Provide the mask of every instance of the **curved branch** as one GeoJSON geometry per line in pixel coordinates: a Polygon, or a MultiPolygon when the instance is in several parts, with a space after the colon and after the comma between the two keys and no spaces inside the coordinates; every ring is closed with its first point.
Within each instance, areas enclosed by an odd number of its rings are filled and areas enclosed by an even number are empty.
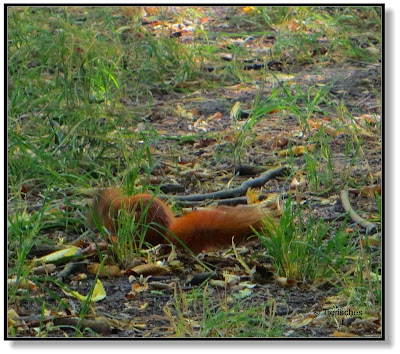
{"type": "Polygon", "coordinates": [[[372,233],[372,232],[376,231],[376,224],[368,221],[360,217],[355,210],[351,207],[349,199],[349,192],[346,190],[342,190],[340,193],[342,204],[346,212],[349,212],[349,215],[353,221],[364,228],[368,234],[372,233]]]}
{"type": "Polygon", "coordinates": [[[213,192],[204,194],[181,196],[173,196],[172,198],[177,201],[202,201],[206,199],[219,199],[236,198],[245,195],[249,187],[250,188],[255,188],[263,186],[267,181],[291,170],[288,166],[281,166],[279,167],[268,171],[262,174],[258,177],[254,179],[250,179],[241,184],[239,187],[228,190],[213,192]]]}

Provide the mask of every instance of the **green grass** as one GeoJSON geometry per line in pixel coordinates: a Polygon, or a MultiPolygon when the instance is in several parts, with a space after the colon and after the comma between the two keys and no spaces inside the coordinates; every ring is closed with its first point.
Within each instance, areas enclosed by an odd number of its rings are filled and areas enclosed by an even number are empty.
{"type": "Polygon", "coordinates": [[[318,219],[308,214],[305,207],[300,205],[294,206],[290,197],[285,205],[279,222],[266,220],[264,232],[259,234],[260,240],[273,260],[279,276],[302,281],[321,279],[332,284],[349,296],[349,303],[373,309],[381,305],[381,294],[379,269],[380,265],[373,265],[371,251],[359,247],[359,242],[363,238],[361,234],[354,235],[346,231],[347,214],[338,229],[325,223],[323,219],[318,219]],[[349,269],[353,269],[356,276],[350,276],[349,269]]]}
{"type": "Polygon", "coordinates": [[[245,337],[258,338],[281,337],[284,335],[284,322],[282,318],[277,318],[275,312],[276,310],[275,301],[271,300],[263,304],[251,305],[244,301],[239,299],[225,296],[217,299],[211,297],[210,293],[215,293],[211,286],[205,282],[202,285],[190,292],[184,292],[179,288],[174,293],[174,303],[172,307],[165,307],[164,312],[171,323],[174,333],[173,335],[178,338],[187,337],[214,338],[247,338],[245,337]],[[199,317],[187,316],[191,313],[199,313],[199,317]]]}

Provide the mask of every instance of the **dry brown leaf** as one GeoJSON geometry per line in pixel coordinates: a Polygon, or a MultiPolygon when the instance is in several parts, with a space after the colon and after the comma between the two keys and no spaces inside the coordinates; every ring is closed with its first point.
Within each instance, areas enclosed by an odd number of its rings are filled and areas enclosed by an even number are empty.
{"type": "MultiPolygon", "coordinates": [[[[106,277],[121,276],[123,275],[123,271],[116,265],[105,265],[100,271],[99,276],[102,277],[106,277]]],[[[87,267],[88,270],[91,274],[96,275],[99,271],[100,263],[91,263],[93,264],[88,264],[87,267]]]]}
{"type": "Polygon", "coordinates": [[[368,186],[364,187],[361,189],[361,193],[363,197],[375,197],[375,193],[378,193],[378,195],[381,195],[381,186],[379,185],[371,185],[373,186],[368,186]]]}
{"type": "Polygon", "coordinates": [[[76,274],[78,275],[70,279],[73,281],[81,281],[87,279],[87,274],[83,273],[78,273],[80,274],[76,274]]]}
{"type": "Polygon", "coordinates": [[[330,335],[332,336],[330,337],[359,337],[358,335],[348,332],[344,332],[336,331],[330,335]]]}
{"type": "Polygon", "coordinates": [[[293,287],[297,285],[297,281],[294,279],[292,279],[284,277],[276,277],[275,280],[276,284],[280,286],[280,287],[287,288],[293,287]]]}
{"type": "Polygon", "coordinates": [[[149,286],[148,283],[142,284],[136,283],[132,285],[132,287],[131,291],[133,292],[137,292],[137,293],[146,291],[146,289],[147,291],[149,286]]]}
{"type": "Polygon", "coordinates": [[[356,122],[358,124],[365,127],[369,125],[375,125],[380,122],[381,119],[379,115],[364,114],[359,117],[354,117],[354,119],[356,122]]]}
{"type": "Polygon", "coordinates": [[[165,274],[169,272],[169,269],[163,266],[161,266],[154,264],[142,264],[144,265],[140,265],[130,269],[130,270],[139,275],[146,275],[144,276],[151,275],[161,275],[165,274]]]}
{"type": "Polygon", "coordinates": [[[368,246],[380,247],[381,245],[381,240],[375,237],[368,237],[368,239],[363,238],[365,239],[360,240],[360,244],[363,246],[368,246]]]}
{"type": "Polygon", "coordinates": [[[371,316],[372,317],[362,318],[356,318],[351,324],[351,328],[357,330],[357,332],[369,332],[369,333],[373,332],[377,332],[380,328],[380,321],[379,317],[375,317],[371,316]]]}
{"type": "Polygon", "coordinates": [[[126,293],[126,298],[131,299],[135,298],[136,297],[138,293],[142,292],[147,291],[149,287],[148,283],[141,284],[137,283],[133,283],[132,286],[131,290],[127,295],[126,293]]]}
{"type": "Polygon", "coordinates": [[[176,111],[175,111],[178,116],[178,117],[185,118],[191,120],[193,119],[193,113],[186,111],[186,110],[182,105],[178,103],[176,111]]]}
{"type": "Polygon", "coordinates": [[[307,180],[300,174],[296,174],[296,175],[292,180],[290,185],[290,189],[301,189],[307,185],[307,180]]]}
{"type": "Polygon", "coordinates": [[[52,264],[46,264],[44,265],[43,265],[36,267],[33,268],[32,271],[35,274],[47,274],[51,273],[56,269],[56,265],[52,264]]]}
{"type": "MultiPolygon", "coordinates": [[[[222,116],[221,112],[216,112],[216,113],[212,115],[207,118],[206,117],[206,122],[208,122],[208,121],[221,118],[222,116]]],[[[216,140],[215,138],[214,140],[216,140]]]]}
{"type": "Polygon", "coordinates": [[[16,277],[13,278],[7,280],[9,281],[7,282],[9,285],[14,284],[18,284],[18,289],[34,291],[38,288],[36,286],[32,281],[25,279],[19,279],[18,281],[16,277]]]}
{"type": "Polygon", "coordinates": [[[286,149],[278,152],[278,156],[282,157],[283,156],[287,156],[290,152],[290,151],[296,156],[303,155],[307,150],[308,149],[304,146],[295,146],[290,149],[286,149]]]}
{"type": "Polygon", "coordinates": [[[28,188],[25,184],[21,186],[21,190],[20,191],[22,199],[25,199],[27,195],[28,191],[28,188]]]}
{"type": "Polygon", "coordinates": [[[157,7],[144,7],[144,9],[147,15],[150,16],[157,15],[158,13],[159,12],[157,7]]]}
{"type": "Polygon", "coordinates": [[[289,139],[286,137],[288,136],[281,135],[273,137],[271,141],[271,145],[272,149],[282,148],[288,145],[289,139]]]}
{"type": "Polygon", "coordinates": [[[300,328],[308,325],[313,321],[313,317],[311,316],[304,318],[301,317],[293,319],[290,325],[291,328],[300,328]]]}

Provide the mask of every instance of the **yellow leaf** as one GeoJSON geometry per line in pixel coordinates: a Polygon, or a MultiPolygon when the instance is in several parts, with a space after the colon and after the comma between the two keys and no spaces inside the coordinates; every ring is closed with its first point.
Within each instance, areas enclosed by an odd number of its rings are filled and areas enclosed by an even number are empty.
{"type": "Polygon", "coordinates": [[[75,246],[71,246],[71,247],[51,253],[45,256],[41,257],[36,260],[37,262],[50,263],[61,260],[62,259],[75,256],[80,254],[81,250],[80,248],[75,246]]]}
{"type": "Polygon", "coordinates": [[[245,13],[248,14],[252,14],[256,9],[257,8],[250,6],[252,7],[245,7],[241,10],[245,13]]]}
{"type": "Polygon", "coordinates": [[[239,115],[241,110],[241,106],[239,101],[237,101],[233,106],[230,113],[230,118],[233,119],[237,119],[239,115]]]}
{"type": "Polygon", "coordinates": [[[141,305],[139,307],[140,310],[144,310],[148,307],[148,303],[146,303],[148,302],[144,303],[141,305]]]}
{"type": "Polygon", "coordinates": [[[8,327],[12,326],[15,327],[16,327],[19,321],[20,321],[20,317],[19,316],[14,309],[9,309],[7,313],[8,319],[8,327]]]}
{"type": "Polygon", "coordinates": [[[278,156],[282,157],[283,156],[287,156],[290,152],[290,151],[296,156],[303,155],[307,150],[308,149],[304,146],[295,146],[290,149],[292,150],[288,149],[284,150],[278,152],[278,156]]]}
{"type": "MultiPolygon", "coordinates": [[[[99,279],[97,279],[96,285],[95,285],[92,296],[90,300],[92,302],[97,302],[105,298],[106,294],[103,285],[99,279]]],[[[73,290],[67,291],[63,289],[62,290],[65,294],[69,296],[73,296],[79,300],[82,301],[86,301],[88,295],[84,296],[80,294],[76,291],[71,291],[73,290]]]]}
{"type": "Polygon", "coordinates": [[[249,205],[258,203],[258,195],[250,190],[252,189],[250,188],[249,187],[246,193],[247,203],[249,205]]]}
{"type": "Polygon", "coordinates": [[[99,279],[97,279],[97,282],[94,288],[94,289],[91,300],[93,302],[97,302],[105,298],[106,297],[106,293],[104,288],[103,285],[99,279]]]}
{"type": "Polygon", "coordinates": [[[311,317],[304,318],[304,319],[300,317],[292,321],[292,322],[290,325],[291,328],[295,328],[296,329],[307,326],[308,325],[313,321],[313,318],[311,317]]]}
{"type": "Polygon", "coordinates": [[[250,296],[252,293],[251,289],[240,289],[238,293],[233,295],[234,298],[238,299],[242,299],[250,296]]]}

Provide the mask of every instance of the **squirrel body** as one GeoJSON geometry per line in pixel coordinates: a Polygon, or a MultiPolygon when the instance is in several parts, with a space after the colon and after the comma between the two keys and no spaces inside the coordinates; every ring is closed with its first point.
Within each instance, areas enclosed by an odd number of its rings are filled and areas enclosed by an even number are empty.
{"type": "MultiPolygon", "coordinates": [[[[131,196],[125,196],[119,189],[111,188],[98,191],[93,203],[93,213],[95,217],[111,234],[115,234],[120,224],[118,219],[120,210],[124,210],[127,214],[132,216],[138,223],[139,232],[145,231],[145,241],[153,245],[170,242],[180,247],[182,242],[195,253],[203,251],[215,251],[231,244],[234,236],[234,242],[238,243],[253,234],[253,229],[259,230],[263,225],[262,221],[263,215],[259,209],[246,207],[229,207],[225,206],[194,211],[180,217],[175,218],[173,212],[164,202],[150,194],[139,194],[131,196]]],[[[92,215],[89,215],[89,225],[94,226],[92,215]]]]}

